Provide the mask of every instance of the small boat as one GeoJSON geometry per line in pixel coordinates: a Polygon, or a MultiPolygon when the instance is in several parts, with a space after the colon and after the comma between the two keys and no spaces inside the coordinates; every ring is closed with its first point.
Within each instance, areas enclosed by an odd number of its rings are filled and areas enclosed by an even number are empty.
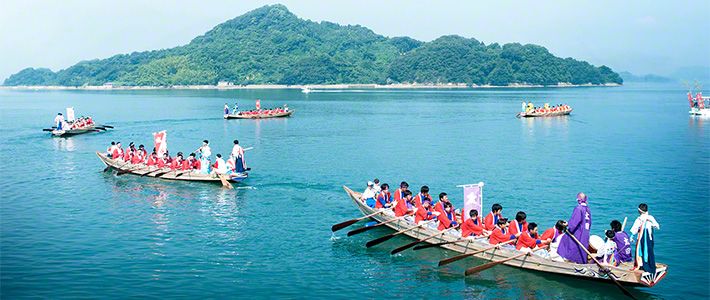
{"type": "Polygon", "coordinates": [[[294,110],[291,110],[280,113],[275,113],[267,114],[263,113],[257,114],[245,114],[240,112],[236,114],[225,114],[224,117],[226,119],[254,119],[275,118],[288,117],[293,114],[294,110]]]}
{"type": "Polygon", "coordinates": [[[55,129],[51,131],[51,135],[54,137],[66,137],[92,132],[101,132],[101,130],[95,126],[91,125],[93,126],[89,126],[82,128],[78,129],[58,130],[55,129]]]}
{"type": "MultiPolygon", "coordinates": [[[[601,271],[596,264],[579,264],[568,262],[559,262],[536,255],[528,255],[507,261],[503,264],[513,267],[541,272],[558,274],[583,279],[589,279],[607,282],[612,282],[607,273],[601,271]]],[[[626,263],[618,267],[610,267],[613,274],[618,282],[625,285],[651,287],[658,283],[667,274],[667,265],[658,263],[656,274],[645,273],[639,270],[635,271],[630,270],[632,266],[626,263]]],[[[466,241],[459,241],[460,237],[447,233],[425,240],[429,244],[458,241],[459,242],[440,245],[439,247],[459,253],[469,253],[484,249],[491,246],[486,240],[466,241]]],[[[513,249],[498,248],[473,255],[479,259],[497,261],[521,254],[523,252],[513,249]]],[[[369,215],[378,212],[360,201],[361,193],[356,192],[343,185],[345,191],[363,215],[369,215]]],[[[439,231],[434,227],[423,226],[403,233],[413,238],[419,239],[433,235],[439,231]]],[[[384,224],[397,231],[413,228],[414,224],[406,218],[384,224]]],[[[370,218],[381,223],[394,219],[395,215],[389,209],[384,213],[377,214],[370,218]]]]}
{"type": "Polygon", "coordinates": [[[693,107],[689,112],[689,114],[695,116],[710,117],[710,108],[701,108],[693,107]]]}
{"type": "MultiPolygon", "coordinates": [[[[121,173],[128,173],[136,175],[146,176],[172,180],[195,181],[221,183],[221,179],[213,174],[203,174],[193,170],[187,171],[172,171],[168,168],[159,169],[153,166],[149,167],[144,164],[135,164],[127,163],[122,160],[109,158],[105,153],[96,152],[96,154],[103,163],[109,168],[115,169],[121,173]]],[[[232,182],[240,182],[248,177],[248,173],[244,172],[230,175],[228,180],[232,182]]]]}
{"type": "Polygon", "coordinates": [[[539,112],[531,111],[533,112],[520,112],[515,116],[519,118],[524,117],[526,118],[531,117],[546,117],[559,116],[568,115],[572,112],[573,108],[570,108],[566,110],[551,111],[539,112]]]}
{"type": "Polygon", "coordinates": [[[301,89],[302,93],[307,94],[311,92],[312,92],[312,90],[306,87],[301,89]]]}

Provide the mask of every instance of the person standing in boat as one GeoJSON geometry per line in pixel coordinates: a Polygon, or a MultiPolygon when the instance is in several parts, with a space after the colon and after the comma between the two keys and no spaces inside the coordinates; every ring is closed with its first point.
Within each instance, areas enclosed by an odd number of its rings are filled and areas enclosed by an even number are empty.
{"type": "Polygon", "coordinates": [[[525,101],[523,101],[521,107],[521,112],[524,113],[526,112],[527,105],[525,101]]]}
{"type": "Polygon", "coordinates": [[[203,140],[203,145],[198,148],[195,152],[200,154],[200,157],[209,159],[209,158],[211,155],[211,149],[209,146],[209,141],[207,140],[203,140]]]}
{"type": "Polygon", "coordinates": [[[375,195],[376,197],[376,192],[374,188],[374,184],[372,181],[368,181],[367,186],[367,187],[361,196],[361,200],[367,205],[372,208],[374,208],[376,204],[375,195]]]}
{"type": "MultiPolygon", "coordinates": [[[[591,212],[588,206],[588,198],[584,193],[580,192],[577,196],[577,200],[578,204],[573,211],[572,215],[568,223],[567,230],[576,237],[576,238],[583,246],[585,248],[589,248],[590,229],[592,221],[591,212]]],[[[573,262],[580,264],[584,264],[588,263],[588,259],[587,254],[584,249],[580,248],[579,244],[570,237],[566,235],[561,238],[557,251],[561,257],[573,262]]]]}
{"type": "Polygon", "coordinates": [[[631,233],[637,235],[635,253],[634,270],[642,269],[646,272],[653,274],[656,274],[656,268],[654,248],[653,228],[660,229],[660,226],[652,215],[648,214],[648,205],[642,202],[638,207],[639,217],[635,220],[631,229],[631,233]]]}
{"type": "Polygon", "coordinates": [[[378,193],[381,191],[380,182],[381,181],[377,178],[376,178],[373,180],[374,184],[375,192],[378,193]]]}
{"type": "Polygon", "coordinates": [[[224,114],[227,115],[229,114],[229,107],[227,103],[225,103],[224,108],[224,114]]]}
{"type": "Polygon", "coordinates": [[[63,128],[63,124],[65,121],[63,116],[61,112],[59,113],[58,113],[54,120],[55,124],[56,130],[62,130],[63,128]]]}
{"type": "Polygon", "coordinates": [[[234,158],[235,169],[237,173],[241,173],[245,172],[247,168],[246,163],[244,157],[245,152],[243,148],[239,145],[239,141],[235,139],[233,142],[234,145],[231,153],[231,157],[234,158]]]}

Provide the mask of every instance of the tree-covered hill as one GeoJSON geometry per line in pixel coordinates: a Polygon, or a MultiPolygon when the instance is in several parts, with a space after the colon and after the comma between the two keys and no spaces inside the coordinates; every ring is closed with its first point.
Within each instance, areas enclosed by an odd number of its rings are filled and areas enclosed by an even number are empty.
{"type": "Polygon", "coordinates": [[[185,45],[169,49],[116,55],[110,58],[85,61],[55,73],[48,69],[24,69],[5,80],[4,85],[58,85],[67,86],[100,85],[111,81],[114,85],[135,86],[158,86],[215,84],[219,81],[228,81],[237,84],[326,84],[349,83],[457,83],[501,85],[520,84],[552,85],[559,83],[585,84],[622,83],[621,77],[606,66],[595,67],[585,62],[569,58],[563,59],[550,54],[544,47],[533,45],[508,44],[501,46],[497,44],[486,45],[476,40],[455,36],[444,36],[430,42],[423,42],[407,37],[386,38],[362,26],[343,26],[328,22],[314,22],[300,19],[281,4],[262,7],[219,25],[185,45]]]}

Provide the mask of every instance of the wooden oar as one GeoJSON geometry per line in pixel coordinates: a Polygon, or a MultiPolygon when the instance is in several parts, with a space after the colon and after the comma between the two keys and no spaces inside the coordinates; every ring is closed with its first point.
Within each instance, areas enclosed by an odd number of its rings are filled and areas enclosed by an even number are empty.
{"type": "Polygon", "coordinates": [[[387,221],[370,226],[364,226],[360,228],[353,230],[349,231],[346,236],[352,236],[363,232],[368,231],[383,225],[404,219],[405,215],[400,217],[394,218],[387,221]]]}
{"type": "Polygon", "coordinates": [[[471,241],[480,239],[487,238],[490,236],[488,235],[483,235],[485,236],[474,237],[474,239],[464,238],[459,239],[452,241],[443,242],[431,244],[421,245],[419,245],[413,248],[414,251],[428,248],[437,247],[443,245],[461,242],[461,241],[465,241],[469,240],[471,241]]]}
{"type": "Polygon", "coordinates": [[[229,183],[227,179],[226,179],[224,174],[218,174],[218,175],[223,186],[225,188],[229,189],[233,189],[233,186],[229,183]]]}
{"type": "Polygon", "coordinates": [[[183,172],[181,172],[177,174],[176,174],[175,178],[182,176],[182,175],[190,173],[193,170],[191,169],[189,170],[183,170],[183,172]]]}
{"type": "Polygon", "coordinates": [[[50,132],[55,130],[50,128],[41,129],[44,131],[50,132]]]}
{"type": "Polygon", "coordinates": [[[621,231],[624,231],[627,221],[627,217],[625,217],[623,222],[622,224],[621,231]]]}
{"type": "MultiPolygon", "coordinates": [[[[475,273],[488,269],[506,262],[512,260],[516,259],[523,256],[531,254],[531,252],[524,252],[519,254],[518,254],[511,257],[507,258],[497,261],[490,262],[485,264],[470,268],[465,271],[465,276],[468,276],[475,273]]],[[[534,250],[532,251],[534,252],[545,248],[539,248],[534,250]]]]}
{"type": "Polygon", "coordinates": [[[369,248],[376,245],[377,245],[390,239],[400,234],[419,228],[429,223],[434,220],[430,220],[418,225],[414,226],[410,228],[393,233],[367,242],[365,246],[369,248]]]}
{"type": "Polygon", "coordinates": [[[141,173],[141,177],[153,175],[157,174],[157,173],[162,171],[163,170],[165,169],[163,168],[159,168],[155,167],[157,168],[152,171],[142,174],[141,173]]]}
{"type": "Polygon", "coordinates": [[[113,129],[114,127],[110,125],[101,125],[102,127],[111,128],[113,129]]]}
{"type": "Polygon", "coordinates": [[[480,253],[490,250],[502,245],[509,244],[517,240],[515,239],[504,242],[500,243],[499,243],[483,249],[469,253],[467,253],[456,256],[446,259],[439,261],[438,266],[440,267],[454,262],[474,255],[480,253]]]}
{"type": "Polygon", "coordinates": [[[599,268],[607,273],[607,277],[611,278],[614,283],[618,286],[622,293],[631,298],[636,300],[636,297],[632,295],[629,291],[620,284],[613,274],[610,269],[602,265],[573,234],[565,227],[565,233],[577,243],[579,247],[583,249],[592,259],[599,267],[599,268]]]}
{"type": "Polygon", "coordinates": [[[333,225],[332,224],[331,230],[334,232],[342,229],[358,222],[364,219],[370,218],[371,217],[384,212],[384,210],[380,210],[376,212],[365,216],[353,219],[333,225]]]}
{"type": "Polygon", "coordinates": [[[440,235],[442,235],[447,232],[453,229],[456,229],[460,227],[460,225],[457,225],[457,226],[443,230],[419,240],[411,242],[407,244],[397,248],[391,251],[392,256],[393,255],[400,252],[415,246],[416,245],[420,243],[440,235]]]}

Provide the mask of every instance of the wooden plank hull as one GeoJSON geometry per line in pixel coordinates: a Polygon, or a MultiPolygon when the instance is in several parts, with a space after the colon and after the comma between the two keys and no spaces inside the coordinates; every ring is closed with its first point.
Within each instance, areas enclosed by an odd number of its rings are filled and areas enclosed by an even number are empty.
{"type": "MultiPolygon", "coordinates": [[[[148,177],[154,177],[169,180],[196,181],[219,183],[221,184],[220,178],[209,174],[201,174],[195,171],[170,171],[169,168],[158,169],[157,167],[149,167],[143,164],[135,164],[127,163],[122,160],[115,160],[108,157],[103,153],[96,152],[96,154],[103,163],[108,167],[124,172],[136,175],[144,175],[148,177]]],[[[230,177],[229,181],[239,183],[248,177],[248,173],[241,173],[230,177]]]]}
{"type": "MultiPolygon", "coordinates": [[[[578,264],[566,262],[558,262],[535,255],[525,256],[505,262],[506,265],[524,269],[570,276],[583,279],[599,280],[612,283],[608,275],[599,271],[599,267],[595,264],[578,264]]],[[[612,267],[612,271],[618,281],[626,285],[651,287],[661,280],[667,272],[667,265],[657,264],[658,272],[652,276],[643,276],[643,271],[630,271],[630,266],[624,265],[617,267],[612,267]]],[[[468,253],[483,249],[490,246],[486,239],[475,241],[462,241],[439,246],[458,253],[468,253]]],[[[474,255],[475,257],[486,260],[501,260],[522,253],[513,249],[495,249],[474,255]]],[[[360,201],[360,194],[344,186],[346,192],[363,215],[371,214],[376,211],[360,201]]],[[[432,235],[439,231],[434,228],[423,227],[403,233],[413,238],[417,239],[432,235]]],[[[427,240],[426,243],[452,242],[457,240],[461,237],[446,233],[427,240]]],[[[385,225],[397,231],[413,227],[414,223],[404,220],[393,221],[385,225]]],[[[384,222],[395,218],[393,214],[381,213],[372,218],[379,222],[384,222]]]]}
{"type": "Polygon", "coordinates": [[[549,117],[560,116],[569,115],[573,110],[574,109],[570,109],[565,111],[560,111],[544,113],[533,113],[535,112],[529,113],[518,113],[517,117],[523,117],[527,118],[534,117],[549,117]]]}
{"type": "Polygon", "coordinates": [[[90,126],[81,129],[59,130],[55,130],[51,131],[52,136],[57,137],[65,137],[77,135],[92,132],[96,132],[100,130],[94,127],[96,126],[90,126]]]}
{"type": "Polygon", "coordinates": [[[260,114],[256,115],[234,114],[230,114],[224,115],[225,120],[226,119],[255,119],[276,118],[288,117],[293,114],[294,110],[290,110],[290,111],[282,113],[272,114],[260,114]]]}

